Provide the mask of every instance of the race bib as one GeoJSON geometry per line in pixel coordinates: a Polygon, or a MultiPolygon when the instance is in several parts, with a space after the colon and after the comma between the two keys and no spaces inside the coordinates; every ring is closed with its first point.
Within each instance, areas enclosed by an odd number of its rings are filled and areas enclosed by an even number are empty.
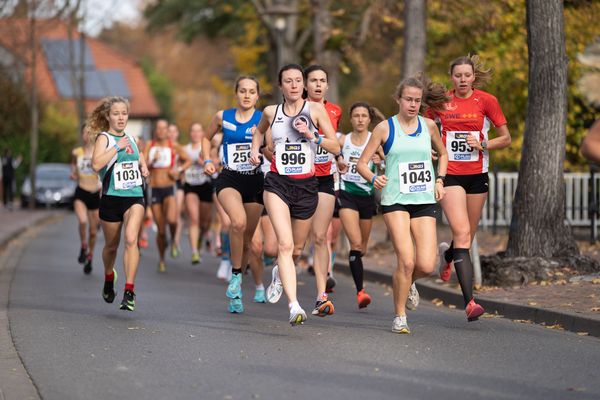
{"type": "Polygon", "coordinates": [[[310,174],[312,171],[314,162],[313,153],[310,147],[309,143],[303,142],[301,143],[280,143],[276,145],[275,150],[276,167],[280,175],[295,175],[310,174]]]}
{"type": "Polygon", "coordinates": [[[77,160],[77,166],[79,175],[94,175],[95,173],[92,167],[92,162],[91,158],[80,156],[77,160]]]}
{"type": "Polygon", "coordinates": [[[317,164],[324,164],[330,162],[333,158],[333,154],[329,152],[320,146],[317,146],[317,148],[314,163],[317,164]]]}
{"type": "Polygon", "coordinates": [[[149,152],[149,159],[152,164],[152,168],[170,168],[172,165],[172,152],[171,148],[167,147],[152,147],[149,152]]]}
{"type": "Polygon", "coordinates": [[[477,138],[480,135],[478,131],[450,131],[446,133],[446,147],[450,161],[465,162],[479,161],[479,150],[471,148],[468,144],[466,139],[470,134],[477,138]]]}
{"type": "Polygon", "coordinates": [[[430,192],[434,191],[434,178],[432,171],[431,161],[420,161],[416,162],[404,162],[399,164],[400,193],[405,194],[430,192]]]}
{"type": "Polygon", "coordinates": [[[200,185],[206,182],[208,178],[204,173],[204,168],[199,165],[195,164],[188,167],[185,171],[184,176],[185,182],[190,185],[195,186],[200,185]]]}
{"type": "Polygon", "coordinates": [[[237,143],[232,144],[227,144],[227,158],[228,156],[227,164],[228,168],[235,171],[250,171],[257,168],[250,163],[251,143],[237,143]]]}
{"type": "Polygon", "coordinates": [[[142,178],[141,173],[139,169],[139,165],[138,161],[126,161],[122,162],[115,163],[113,171],[113,178],[114,186],[115,190],[125,190],[133,188],[142,185],[142,178]]]}
{"type": "Polygon", "coordinates": [[[368,182],[357,172],[357,164],[360,157],[350,156],[348,160],[348,171],[345,173],[344,180],[349,182],[358,183],[364,183],[368,182]]]}

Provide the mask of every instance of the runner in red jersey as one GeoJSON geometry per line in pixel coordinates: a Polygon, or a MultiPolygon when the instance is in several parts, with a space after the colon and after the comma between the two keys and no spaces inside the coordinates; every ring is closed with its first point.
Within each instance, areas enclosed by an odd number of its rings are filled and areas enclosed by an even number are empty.
{"type": "MultiPolygon", "coordinates": [[[[334,308],[326,293],[330,254],[327,232],[334,213],[335,203],[334,172],[336,171],[335,156],[323,148],[318,146],[315,156],[315,174],[319,183],[318,196],[318,204],[312,224],[311,230],[314,247],[314,253],[313,264],[316,281],[317,296],[316,305],[312,312],[313,315],[317,315],[322,317],[333,314],[334,308]]],[[[309,101],[323,104],[335,131],[337,131],[342,112],[339,106],[325,100],[328,88],[328,74],[322,66],[316,65],[311,65],[304,70],[306,82],[306,94],[309,101]]],[[[323,137],[323,134],[319,128],[319,135],[323,137]]]]}
{"type": "Polygon", "coordinates": [[[450,245],[444,243],[440,243],[440,275],[443,281],[449,280],[451,272],[451,263],[453,262],[462,291],[469,321],[476,320],[484,311],[482,307],[475,303],[473,296],[473,270],[469,250],[479,222],[488,191],[489,150],[501,149],[510,145],[511,139],[506,119],[495,96],[478,89],[490,79],[490,70],[484,70],[477,56],[458,58],[451,63],[450,73],[454,89],[448,93],[450,100],[446,105],[446,110],[438,111],[431,110],[430,115],[441,124],[442,139],[448,153],[449,161],[445,183],[446,195],[440,203],[452,229],[453,241],[450,245]],[[494,139],[489,139],[488,131],[494,125],[497,135],[494,139]]]}

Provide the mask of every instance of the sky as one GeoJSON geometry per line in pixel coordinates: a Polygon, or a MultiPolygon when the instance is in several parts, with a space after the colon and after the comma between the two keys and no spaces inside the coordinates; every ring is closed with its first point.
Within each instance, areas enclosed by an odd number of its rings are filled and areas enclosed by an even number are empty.
{"type": "MultiPolygon", "coordinates": [[[[86,15],[86,22],[84,28],[85,32],[89,35],[94,36],[98,35],[103,28],[109,28],[115,22],[128,22],[134,24],[140,20],[141,16],[140,10],[147,0],[82,0],[82,8],[86,15]]],[[[9,15],[19,0],[0,0],[0,17],[9,15]]],[[[37,0],[40,5],[54,3],[60,5],[68,1],[75,3],[75,0],[37,0]]]]}

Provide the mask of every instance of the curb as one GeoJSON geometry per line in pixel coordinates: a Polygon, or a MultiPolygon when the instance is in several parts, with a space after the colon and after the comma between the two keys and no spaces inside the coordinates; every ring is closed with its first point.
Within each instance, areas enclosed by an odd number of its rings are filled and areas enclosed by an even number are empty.
{"type": "Polygon", "coordinates": [[[16,268],[23,253],[29,245],[17,241],[11,246],[11,241],[22,237],[35,236],[37,231],[44,225],[49,223],[54,219],[61,217],[56,213],[45,213],[34,219],[26,225],[9,233],[4,237],[0,239],[0,248],[4,253],[0,261],[0,399],[10,398],[21,399],[31,399],[35,400],[41,398],[38,390],[25,367],[19,354],[15,347],[8,316],[10,289],[16,268]]]}
{"type": "MultiPolygon", "coordinates": [[[[484,296],[477,296],[477,300],[486,310],[490,314],[497,314],[502,317],[514,320],[530,321],[537,324],[549,326],[559,325],[566,330],[577,333],[586,332],[591,336],[600,337],[600,321],[577,314],[565,311],[557,311],[491,299],[484,296]]],[[[464,308],[464,301],[461,293],[455,290],[443,287],[437,284],[422,279],[416,283],[421,298],[428,300],[439,299],[446,305],[453,305],[460,309],[464,308]]],[[[364,279],[382,284],[392,285],[392,275],[364,268],[364,279]]],[[[347,275],[351,275],[349,264],[335,262],[335,271],[347,275]]]]}

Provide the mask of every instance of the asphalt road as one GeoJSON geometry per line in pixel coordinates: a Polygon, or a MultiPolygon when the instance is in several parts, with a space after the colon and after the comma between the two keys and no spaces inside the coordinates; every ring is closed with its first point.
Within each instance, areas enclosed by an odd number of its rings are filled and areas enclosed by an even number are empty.
{"type": "MultiPolygon", "coordinates": [[[[475,399],[589,399],[600,399],[600,341],[598,339],[492,317],[468,324],[463,311],[422,304],[416,312],[409,313],[410,336],[391,333],[393,311],[390,289],[373,284],[367,286],[375,301],[365,310],[357,310],[352,280],[339,274],[334,300],[337,314],[327,318],[310,317],[304,326],[290,327],[285,298],[275,305],[252,303],[253,287],[251,276],[244,277],[245,314],[233,316],[226,311],[225,284],[216,279],[217,258],[205,257],[201,266],[191,266],[186,245],[182,257],[169,261],[167,274],[156,273],[157,255],[154,247],[143,251],[136,289],[136,312],[118,310],[124,282],[121,268],[116,303],[108,305],[100,297],[102,278],[99,240],[93,274],[85,277],[76,261],[78,246],[74,215],[43,229],[20,260],[10,291],[9,320],[14,342],[27,370],[43,399],[343,399],[475,399]]],[[[309,312],[314,300],[314,279],[307,275],[299,275],[300,304],[309,312]]]]}

